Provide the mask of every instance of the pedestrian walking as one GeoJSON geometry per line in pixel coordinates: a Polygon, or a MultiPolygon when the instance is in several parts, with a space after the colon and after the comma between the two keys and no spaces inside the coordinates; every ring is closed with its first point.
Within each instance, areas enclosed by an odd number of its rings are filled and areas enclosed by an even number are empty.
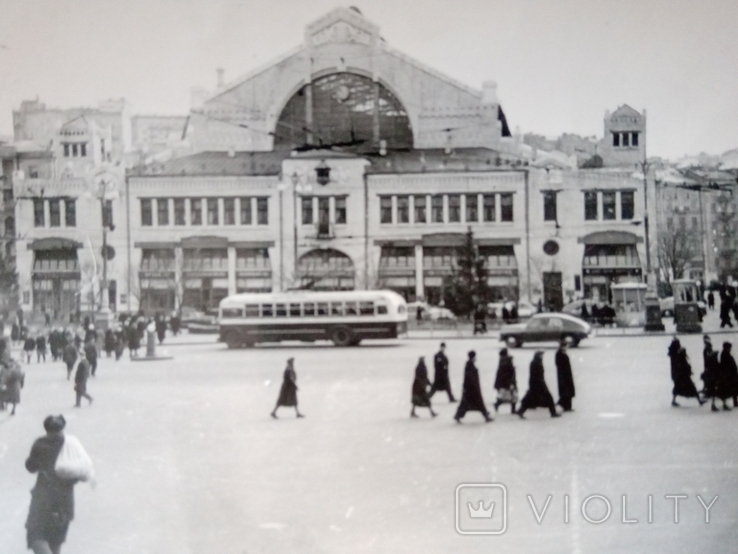
{"type": "Polygon", "coordinates": [[[473,319],[474,323],[473,332],[474,335],[478,334],[483,334],[487,332],[486,321],[486,307],[481,304],[476,307],[473,315],[473,319]]]}
{"type": "Polygon", "coordinates": [[[175,310],[170,317],[170,324],[172,335],[176,337],[179,334],[181,326],[181,319],[175,310]]]}
{"type": "Polygon", "coordinates": [[[415,407],[424,407],[428,408],[432,417],[439,415],[433,411],[431,404],[431,397],[429,393],[429,388],[431,384],[428,377],[428,372],[425,363],[424,357],[420,357],[417,365],[415,369],[415,376],[412,387],[412,393],[411,398],[412,408],[410,416],[414,418],[418,417],[415,412],[415,407]]]}
{"type": "Polygon", "coordinates": [[[298,418],[305,417],[300,413],[298,408],[297,393],[298,388],[296,384],[296,374],[294,368],[294,358],[287,359],[287,366],[283,375],[283,380],[275,408],[270,415],[277,420],[277,409],[280,407],[294,407],[298,418]]]}
{"type": "Polygon", "coordinates": [[[692,369],[685,349],[675,337],[669,347],[668,354],[671,360],[671,376],[673,383],[672,396],[672,406],[677,407],[681,406],[676,402],[677,395],[688,398],[697,398],[700,404],[704,404],[705,401],[700,398],[695,385],[692,380],[692,369]]]}
{"type": "Polygon", "coordinates": [[[733,400],[733,407],[738,407],[738,367],[731,353],[732,347],[732,343],[725,341],[723,347],[719,361],[718,396],[725,401],[731,397],[733,400]]]}
{"type": "Polygon", "coordinates": [[[33,353],[36,349],[36,340],[31,336],[27,336],[24,341],[23,351],[24,351],[26,363],[30,364],[33,353]]]}
{"type": "Polygon", "coordinates": [[[443,341],[440,345],[439,350],[434,357],[434,380],[429,393],[431,399],[436,392],[442,391],[446,391],[450,403],[455,403],[456,401],[451,389],[449,374],[449,362],[447,357],[445,354],[446,345],[443,341]]]}
{"type": "Polygon", "coordinates": [[[29,472],[38,474],[35,486],[31,492],[31,500],[28,517],[25,524],[27,532],[27,547],[37,554],[60,554],[62,544],[65,542],[69,526],[74,517],[74,486],[79,480],[60,477],[55,470],[56,463],[65,443],[64,430],[66,422],[62,415],[54,416],[49,415],[43,422],[46,435],[36,440],[24,465],[29,472]]]}
{"type": "Polygon", "coordinates": [[[97,367],[98,357],[98,353],[97,348],[95,343],[91,340],[84,345],[84,353],[87,360],[90,366],[90,372],[92,377],[95,377],[97,367]]]}
{"type": "Polygon", "coordinates": [[[21,391],[24,385],[25,375],[19,363],[11,359],[4,362],[0,368],[0,409],[4,409],[7,404],[13,405],[10,414],[15,416],[16,410],[16,405],[20,403],[21,391]]]}
{"type": "Polygon", "coordinates": [[[79,357],[79,361],[77,365],[77,369],[75,375],[75,385],[74,389],[76,394],[76,400],[75,407],[80,407],[81,398],[86,398],[91,406],[93,399],[87,392],[87,384],[90,374],[90,363],[85,357],[85,353],[80,350],[79,357]]]}
{"type": "Polygon", "coordinates": [[[731,328],[733,327],[731,322],[730,313],[733,302],[732,297],[725,293],[721,292],[721,298],[720,311],[719,313],[721,322],[720,327],[721,329],[727,326],[731,328]]]}
{"type": "MultiPolygon", "coordinates": [[[[703,387],[702,394],[703,398],[711,398],[711,411],[720,411],[716,406],[716,400],[719,396],[718,384],[720,371],[718,354],[713,348],[710,337],[704,334],[703,341],[704,346],[703,351],[703,358],[704,370],[701,376],[703,383],[703,387]]],[[[729,410],[725,399],[723,399],[723,406],[725,410],[729,410]]]]}
{"type": "Polygon", "coordinates": [[[40,363],[42,359],[45,364],[46,358],[46,346],[47,341],[45,336],[42,332],[35,340],[35,344],[37,356],[37,362],[40,363]]]}
{"type": "Polygon", "coordinates": [[[497,391],[497,399],[494,405],[495,412],[497,412],[500,406],[504,404],[511,404],[511,414],[516,414],[516,406],[518,399],[518,392],[516,376],[516,371],[513,362],[513,358],[509,354],[507,348],[503,348],[499,354],[499,362],[495,380],[494,387],[497,391]]]}
{"type": "Polygon", "coordinates": [[[559,348],[555,356],[555,363],[557,371],[557,377],[559,397],[558,405],[561,406],[564,412],[569,412],[573,411],[572,404],[572,400],[575,396],[575,388],[570,359],[567,353],[567,343],[561,340],[559,348]]]}
{"type": "Polygon", "coordinates": [[[529,378],[529,388],[522,400],[518,414],[523,420],[525,412],[529,409],[534,409],[540,407],[548,408],[550,413],[551,417],[560,417],[556,410],[553,398],[546,384],[543,363],[543,351],[536,351],[530,365],[529,378]]]}
{"type": "Polygon", "coordinates": [[[67,379],[69,380],[71,376],[74,366],[78,358],[78,350],[71,341],[65,347],[63,353],[63,360],[66,365],[67,373],[67,379]]]}
{"type": "Polygon", "coordinates": [[[468,411],[477,411],[481,412],[487,422],[493,421],[488,412],[483,399],[479,375],[475,362],[476,355],[475,351],[469,351],[464,373],[464,379],[462,389],[462,394],[460,402],[454,418],[458,424],[468,411]]]}
{"type": "Polygon", "coordinates": [[[123,352],[125,348],[126,341],[124,328],[119,328],[115,333],[114,338],[115,342],[114,346],[115,352],[115,358],[118,362],[122,356],[123,352]]]}
{"type": "Polygon", "coordinates": [[[105,332],[104,337],[104,348],[107,358],[111,357],[115,349],[115,334],[112,328],[108,328],[105,332]]]}
{"type": "Polygon", "coordinates": [[[167,324],[166,320],[163,314],[158,314],[155,320],[155,324],[156,334],[160,345],[162,344],[166,336],[167,324]]]}
{"type": "Polygon", "coordinates": [[[715,299],[713,291],[709,291],[707,297],[707,302],[709,310],[714,310],[715,304],[715,299]]]}
{"type": "Polygon", "coordinates": [[[140,348],[141,340],[141,336],[136,324],[133,320],[129,325],[127,329],[128,341],[129,352],[131,358],[138,357],[138,349],[140,348]]]}

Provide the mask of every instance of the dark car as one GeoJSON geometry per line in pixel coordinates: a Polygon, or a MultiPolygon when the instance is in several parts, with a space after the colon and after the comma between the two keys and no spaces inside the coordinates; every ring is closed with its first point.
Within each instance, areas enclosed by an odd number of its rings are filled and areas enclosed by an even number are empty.
{"type": "Polygon", "coordinates": [[[504,341],[511,347],[518,347],[527,342],[565,341],[572,347],[577,346],[581,340],[589,336],[592,328],[589,324],[577,317],[562,313],[542,313],[533,315],[526,323],[515,324],[503,326],[500,332],[500,340],[504,341]]]}

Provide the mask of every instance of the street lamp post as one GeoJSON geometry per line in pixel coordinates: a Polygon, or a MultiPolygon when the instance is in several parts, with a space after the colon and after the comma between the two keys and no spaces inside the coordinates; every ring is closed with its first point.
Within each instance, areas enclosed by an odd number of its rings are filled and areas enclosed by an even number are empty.
{"type": "Polygon", "coordinates": [[[656,291],[656,283],[652,274],[651,257],[650,232],[648,203],[647,174],[652,165],[645,158],[643,161],[636,164],[636,168],[640,168],[643,176],[644,208],[644,224],[646,259],[646,276],[647,292],[644,298],[646,317],[644,329],[647,331],[664,331],[665,329],[661,317],[661,312],[659,300],[656,291]]]}

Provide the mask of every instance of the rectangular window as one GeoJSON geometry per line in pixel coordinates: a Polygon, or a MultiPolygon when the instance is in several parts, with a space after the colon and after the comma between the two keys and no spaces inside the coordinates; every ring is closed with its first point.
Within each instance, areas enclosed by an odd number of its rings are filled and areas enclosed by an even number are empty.
{"type": "Polygon", "coordinates": [[[491,222],[495,221],[496,217],[495,212],[495,194],[484,194],[483,197],[483,220],[486,222],[491,222]]]}
{"type": "Polygon", "coordinates": [[[501,221],[506,222],[513,222],[513,194],[510,193],[500,194],[501,221]]]}
{"type": "Polygon", "coordinates": [[[432,222],[435,223],[444,223],[443,206],[443,195],[436,195],[431,198],[432,222]]]}
{"type": "Polygon", "coordinates": [[[165,226],[169,225],[169,203],[167,198],[159,198],[155,201],[157,202],[157,226],[165,226]]]}
{"type": "Polygon", "coordinates": [[[63,156],[66,157],[70,157],[70,144],[68,143],[63,143],[63,156]]]}
{"type": "Polygon", "coordinates": [[[141,226],[152,226],[153,222],[152,219],[152,199],[142,198],[141,201],[141,226]]]}
{"type": "Polygon", "coordinates": [[[301,197],[302,217],[302,224],[308,225],[313,223],[313,197],[301,197]]]}
{"type": "Polygon", "coordinates": [[[681,230],[685,230],[686,228],[686,217],[684,216],[680,216],[679,219],[679,225],[681,230]]]}
{"type": "Polygon", "coordinates": [[[345,307],[345,315],[348,316],[353,316],[358,315],[358,307],[356,302],[346,302],[345,307]]]}
{"type": "Polygon", "coordinates": [[[113,217],[113,200],[105,200],[102,209],[102,218],[103,226],[108,228],[112,230],[114,224],[113,217]]]}
{"type": "Polygon", "coordinates": [[[245,317],[249,318],[252,317],[259,317],[259,305],[257,304],[247,304],[245,307],[245,317]]]}
{"type": "Polygon", "coordinates": [[[49,202],[50,227],[60,227],[61,223],[60,203],[60,199],[50,199],[49,202]]]}
{"type": "Polygon", "coordinates": [[[264,317],[273,317],[273,305],[271,304],[264,304],[262,305],[261,306],[261,316],[264,317]]]}
{"type": "Polygon", "coordinates": [[[466,222],[478,222],[478,196],[475,194],[468,194],[465,199],[466,207],[465,206],[466,216],[466,222]]]}
{"type": "Polygon", "coordinates": [[[86,157],[87,155],[87,144],[85,143],[81,143],[80,146],[80,156],[82,157],[86,157]]]}
{"type": "Polygon", "coordinates": [[[629,145],[629,133],[625,132],[621,134],[621,146],[624,147],[628,147],[629,145]]]}
{"type": "Polygon", "coordinates": [[[615,131],[612,135],[613,139],[613,146],[615,147],[619,147],[620,145],[620,134],[616,132],[615,131]]]}
{"type": "Polygon", "coordinates": [[[397,196],[397,219],[398,223],[409,223],[409,196],[397,196]]]}
{"type": "Polygon", "coordinates": [[[598,210],[597,191],[586,191],[584,194],[584,202],[585,220],[598,220],[598,210]]]}
{"type": "Polygon", "coordinates": [[[315,304],[311,302],[309,303],[305,303],[303,307],[303,313],[306,317],[315,315],[315,304]]]}
{"type": "Polygon", "coordinates": [[[603,214],[603,220],[616,220],[616,194],[614,191],[602,192],[603,214]]]}
{"type": "Polygon", "coordinates": [[[37,167],[35,166],[28,166],[28,176],[29,178],[34,179],[39,178],[39,172],[37,167]]]}
{"type": "Polygon", "coordinates": [[[388,307],[385,305],[377,305],[377,314],[380,315],[386,315],[388,312],[388,307]]]}
{"type": "Polygon", "coordinates": [[[414,196],[414,223],[426,223],[426,197],[418,195],[419,196],[414,196]]]}
{"type": "Polygon", "coordinates": [[[285,304],[276,304],[275,307],[275,311],[276,317],[286,317],[287,315],[287,305],[285,304]]]}
{"type": "Polygon", "coordinates": [[[218,198],[208,198],[206,202],[207,206],[207,225],[219,225],[219,221],[218,198]]]}
{"type": "Polygon", "coordinates": [[[631,146],[637,147],[639,144],[639,133],[637,132],[632,132],[631,135],[631,146]]]}
{"type": "Polygon", "coordinates": [[[78,157],[78,144],[76,143],[72,143],[71,145],[72,153],[72,157],[78,157]]]}
{"type": "Polygon", "coordinates": [[[259,197],[261,198],[257,198],[257,225],[268,225],[268,198],[264,197],[259,197]]]}
{"type": "Polygon", "coordinates": [[[557,193],[555,192],[548,191],[544,193],[543,201],[544,199],[544,221],[557,221],[557,193]]]}
{"type": "Polygon", "coordinates": [[[301,304],[297,303],[291,303],[289,306],[289,313],[290,317],[300,317],[301,315],[301,304]]]}
{"type": "Polygon", "coordinates": [[[185,199],[181,198],[174,198],[174,224],[179,226],[186,225],[186,218],[185,199]]]}
{"type": "Polygon", "coordinates": [[[325,302],[318,302],[317,305],[316,315],[321,316],[325,316],[329,315],[329,304],[325,302]]]}
{"type": "Polygon", "coordinates": [[[335,197],[335,224],[346,224],[347,218],[346,197],[335,197]]]}
{"type": "Polygon", "coordinates": [[[321,224],[326,225],[330,223],[330,201],[329,197],[318,197],[318,223],[321,224]]]}
{"type": "Polygon", "coordinates": [[[240,199],[240,225],[252,225],[252,199],[249,197],[244,197],[240,199]]]}
{"type": "Polygon", "coordinates": [[[224,225],[235,225],[235,198],[224,198],[223,202],[224,206],[224,225]]]}
{"type": "Polygon", "coordinates": [[[65,227],[76,227],[76,200],[71,198],[65,198],[64,204],[65,206],[65,227]]]}
{"type": "Polygon", "coordinates": [[[190,211],[191,225],[202,225],[202,199],[194,198],[190,200],[190,211]]]}
{"type": "Polygon", "coordinates": [[[634,191],[621,191],[621,218],[624,220],[629,220],[633,219],[634,215],[634,191]]]}
{"type": "Polygon", "coordinates": [[[370,301],[361,301],[359,307],[360,315],[370,315],[368,316],[374,315],[374,303],[370,301]]]}
{"type": "Polygon", "coordinates": [[[461,199],[460,195],[448,195],[448,214],[449,222],[460,222],[461,208],[461,199]]]}
{"type": "Polygon", "coordinates": [[[385,224],[392,224],[392,198],[389,196],[381,196],[380,199],[380,223],[385,224]]]}
{"type": "Polygon", "coordinates": [[[331,302],[331,315],[336,316],[343,316],[344,314],[344,306],[342,302],[331,302]]]}

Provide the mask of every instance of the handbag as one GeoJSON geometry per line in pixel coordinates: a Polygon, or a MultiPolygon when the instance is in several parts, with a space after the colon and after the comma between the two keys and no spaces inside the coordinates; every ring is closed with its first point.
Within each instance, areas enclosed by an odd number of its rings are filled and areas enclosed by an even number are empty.
{"type": "Polygon", "coordinates": [[[63,445],[56,460],[54,468],[58,477],[65,479],[84,481],[90,480],[94,478],[94,468],[93,463],[89,456],[80,442],[75,436],[69,435],[65,435],[63,445]]]}

